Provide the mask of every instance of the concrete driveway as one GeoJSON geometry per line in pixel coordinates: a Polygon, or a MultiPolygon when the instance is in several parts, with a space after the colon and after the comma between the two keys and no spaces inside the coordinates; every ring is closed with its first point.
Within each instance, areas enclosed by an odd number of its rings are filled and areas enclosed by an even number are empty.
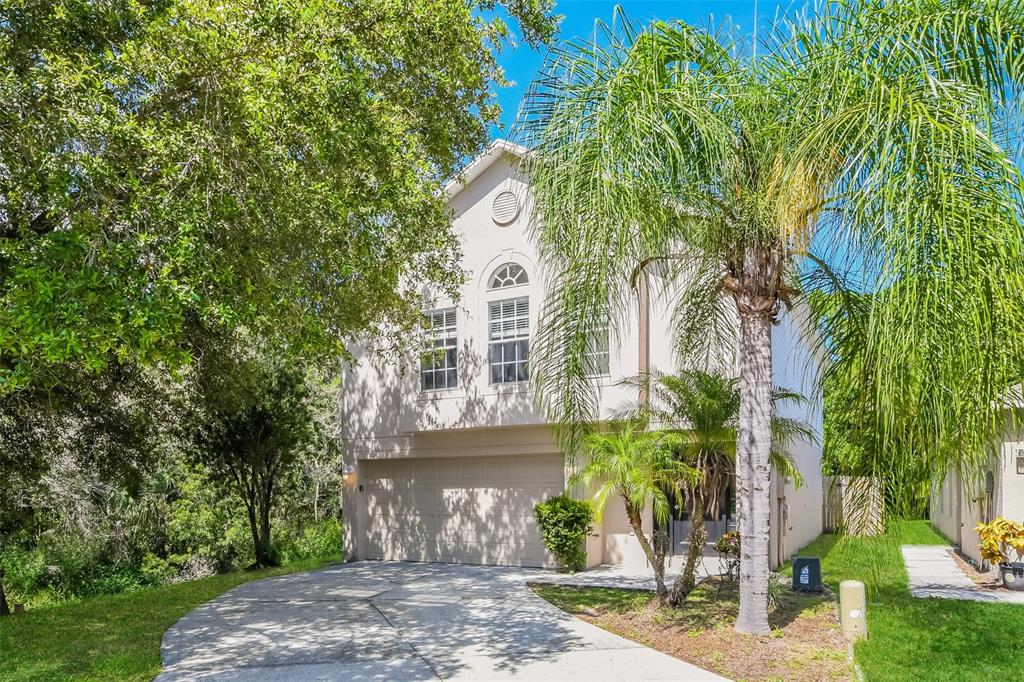
{"type": "Polygon", "coordinates": [[[564,613],[536,596],[527,586],[527,581],[553,575],[544,571],[517,568],[394,562],[357,562],[318,571],[246,583],[187,614],[164,634],[162,649],[164,671],[158,679],[163,682],[190,680],[450,680],[722,680],[716,675],[607,632],[564,613]]]}

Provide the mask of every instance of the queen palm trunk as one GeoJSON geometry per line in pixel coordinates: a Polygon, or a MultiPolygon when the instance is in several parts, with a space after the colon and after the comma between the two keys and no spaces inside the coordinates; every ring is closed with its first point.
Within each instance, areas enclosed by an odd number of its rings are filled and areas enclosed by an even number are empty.
{"type": "Polygon", "coordinates": [[[675,580],[668,602],[673,606],[680,606],[694,589],[696,583],[695,576],[696,565],[703,555],[703,550],[707,540],[708,534],[705,522],[705,500],[703,494],[695,491],[693,495],[693,502],[691,510],[691,526],[688,539],[689,545],[686,562],[683,570],[675,580]]]}
{"type": "Polygon", "coordinates": [[[772,360],[771,355],[771,316],[765,311],[740,305],[740,389],[741,401],[737,448],[737,485],[740,503],[739,523],[741,543],[739,612],[735,627],[737,631],[748,633],[767,633],[769,629],[767,617],[769,542],[771,415],[772,360]]]}

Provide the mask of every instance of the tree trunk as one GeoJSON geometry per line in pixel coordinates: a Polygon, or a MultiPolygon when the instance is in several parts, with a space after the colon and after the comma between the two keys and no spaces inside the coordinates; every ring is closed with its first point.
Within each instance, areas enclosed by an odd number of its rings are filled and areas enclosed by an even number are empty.
{"type": "Polygon", "coordinates": [[[664,543],[659,543],[658,538],[654,534],[654,548],[649,542],[643,529],[640,510],[635,509],[626,499],[625,503],[628,519],[640,545],[652,567],[655,575],[656,593],[660,603],[667,603],[668,591],[664,581],[664,572],[665,554],[664,543]]]}
{"type": "Polygon", "coordinates": [[[737,448],[737,478],[740,506],[740,529],[741,545],[739,614],[734,628],[740,633],[769,633],[768,616],[770,474],[772,361],[771,354],[771,313],[762,309],[746,310],[740,307],[740,411],[737,448]]]}
{"type": "Polygon", "coordinates": [[[260,511],[260,545],[257,551],[257,560],[261,566],[267,567],[276,565],[276,561],[272,555],[271,548],[271,533],[269,512],[269,508],[264,507],[260,511]]]}
{"type": "Polygon", "coordinates": [[[314,521],[318,522],[320,521],[319,506],[319,500],[321,483],[319,479],[317,479],[314,484],[313,499],[313,507],[314,521]]]}
{"type": "Polygon", "coordinates": [[[261,541],[262,536],[258,511],[256,507],[256,500],[252,499],[247,502],[247,509],[251,535],[253,541],[254,557],[254,566],[261,567],[268,566],[265,562],[267,550],[261,541]]]}
{"type": "Polygon", "coordinates": [[[256,560],[259,565],[265,567],[273,566],[277,564],[271,552],[271,523],[270,519],[273,489],[273,474],[269,473],[263,477],[259,478],[259,496],[256,502],[259,526],[258,531],[258,541],[256,549],[256,560]]]}
{"type": "Polygon", "coordinates": [[[3,570],[0,570],[0,616],[5,616],[10,615],[10,611],[6,597],[3,582],[4,574],[3,570]]]}
{"type": "Polygon", "coordinates": [[[691,526],[688,539],[689,544],[686,562],[683,570],[674,582],[669,600],[669,604],[677,607],[682,605],[695,587],[695,568],[697,563],[702,557],[708,534],[705,522],[705,502],[703,494],[694,493],[691,515],[691,526]]]}

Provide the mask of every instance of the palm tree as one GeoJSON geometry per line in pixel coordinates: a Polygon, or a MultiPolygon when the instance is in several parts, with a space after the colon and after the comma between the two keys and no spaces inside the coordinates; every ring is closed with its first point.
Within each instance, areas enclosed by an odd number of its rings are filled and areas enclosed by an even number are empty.
{"type": "Polygon", "coordinates": [[[548,415],[562,424],[567,451],[600,416],[586,358],[594,318],[605,313],[625,318],[649,263],[659,263],[664,294],[675,298],[681,353],[708,355],[724,330],[736,334],[740,397],[736,472],[742,545],[739,632],[767,633],[772,357],[772,326],[788,308],[803,309],[797,276],[820,266],[858,275],[860,288],[873,293],[864,352],[876,369],[879,430],[884,433],[914,399],[936,403],[916,426],[946,458],[944,465],[974,469],[996,427],[992,408],[1013,378],[986,357],[987,350],[1018,342],[1024,336],[1019,293],[1024,277],[1023,178],[1013,156],[1024,64],[1024,4],[1016,0],[840,0],[818,3],[796,18],[781,18],[752,51],[728,28],[699,29],[681,22],[656,22],[641,30],[624,19],[593,41],[577,41],[555,49],[523,105],[519,126],[532,153],[528,160],[541,258],[553,276],[530,370],[548,415]],[[935,354],[943,363],[930,369],[944,389],[941,397],[922,394],[926,384],[887,369],[951,339],[972,339],[972,346],[935,354]]]}
{"type": "Polygon", "coordinates": [[[695,470],[676,459],[671,448],[666,446],[665,434],[640,430],[631,422],[608,432],[597,432],[589,434],[582,443],[580,468],[570,479],[570,485],[579,485],[586,489],[596,488],[593,497],[594,513],[600,520],[610,498],[617,496],[622,500],[631,527],[655,574],[656,590],[659,600],[664,603],[669,595],[664,580],[664,568],[668,540],[663,531],[652,529],[649,537],[642,524],[643,509],[650,503],[656,521],[664,526],[670,517],[671,503],[670,496],[676,500],[681,499],[683,488],[694,484],[698,475],[695,470]]]}
{"type": "MultiPolygon", "coordinates": [[[[624,381],[642,397],[639,403],[621,409],[616,417],[635,419],[668,431],[673,437],[669,442],[677,458],[700,474],[692,486],[683,490],[690,504],[690,525],[687,559],[669,594],[668,603],[678,607],[696,586],[695,570],[709,536],[705,523],[706,509],[717,509],[734,477],[740,402],[738,379],[698,370],[684,370],[675,374],[649,373],[624,381]]],[[[792,480],[798,488],[805,483],[788,450],[790,444],[799,440],[814,442],[815,436],[811,426],[802,420],[780,415],[776,407],[785,403],[803,404],[807,401],[801,394],[775,387],[771,396],[773,411],[771,422],[772,436],[771,464],[773,468],[792,480]]]]}

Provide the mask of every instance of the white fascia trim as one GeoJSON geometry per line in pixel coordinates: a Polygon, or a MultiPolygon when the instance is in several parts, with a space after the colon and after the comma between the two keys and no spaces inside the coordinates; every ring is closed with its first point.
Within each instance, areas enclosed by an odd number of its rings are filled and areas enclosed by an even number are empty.
{"type": "Polygon", "coordinates": [[[513,155],[519,158],[523,158],[530,152],[527,148],[503,139],[498,139],[491,143],[485,152],[476,158],[451,181],[445,186],[444,191],[447,199],[450,200],[477,178],[505,153],[513,155]]]}

